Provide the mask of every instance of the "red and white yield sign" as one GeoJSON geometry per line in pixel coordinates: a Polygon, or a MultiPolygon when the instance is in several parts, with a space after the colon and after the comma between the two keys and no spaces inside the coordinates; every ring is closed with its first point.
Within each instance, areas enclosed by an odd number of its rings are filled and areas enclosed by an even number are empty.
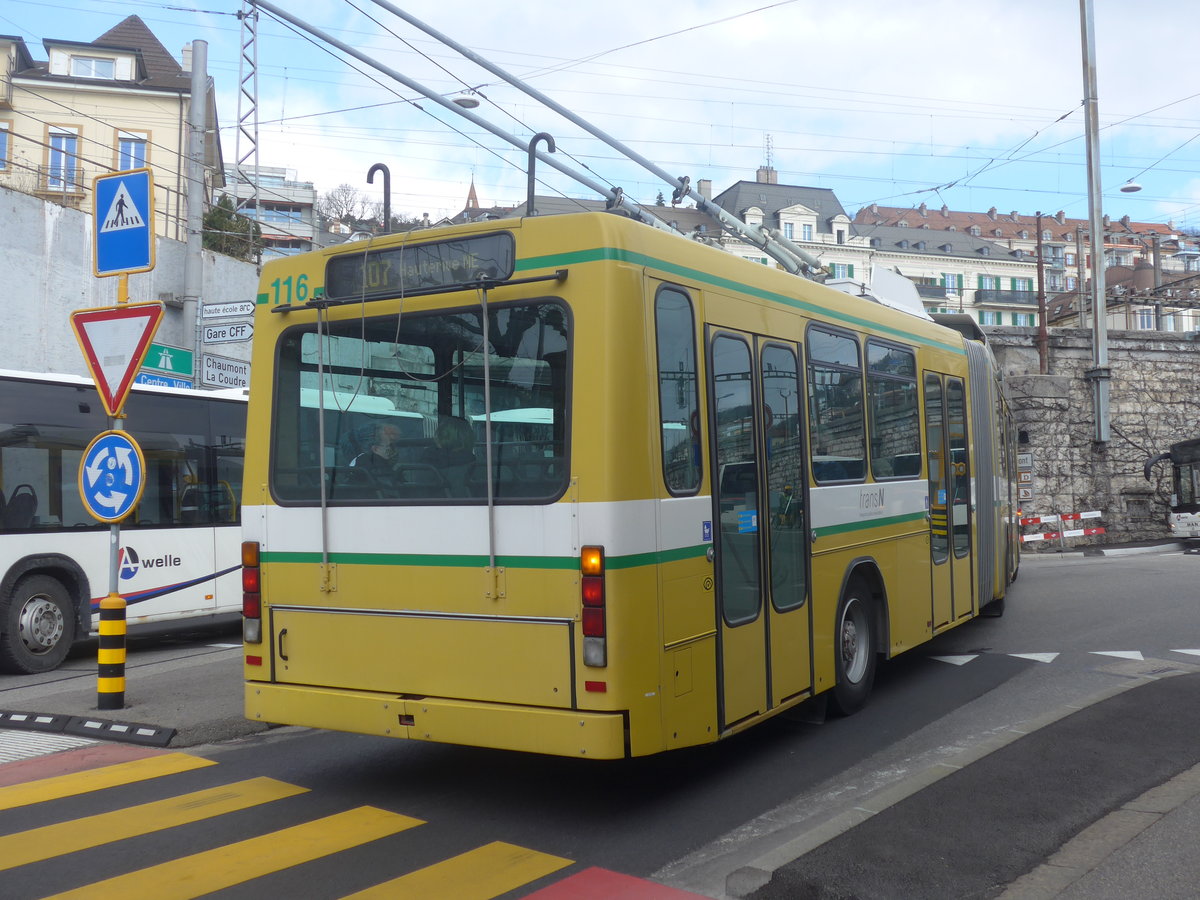
{"type": "Polygon", "coordinates": [[[72,326],[107,413],[112,417],[120,417],[125,400],[163,317],[164,307],[160,302],[78,310],[71,313],[72,326]]]}

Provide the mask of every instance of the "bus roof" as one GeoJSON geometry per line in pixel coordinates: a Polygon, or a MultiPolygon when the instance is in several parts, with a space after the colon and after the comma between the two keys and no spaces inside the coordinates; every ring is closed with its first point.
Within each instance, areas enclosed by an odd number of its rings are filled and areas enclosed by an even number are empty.
{"type": "MultiPolygon", "coordinates": [[[[191,396],[201,396],[209,398],[246,402],[248,391],[242,388],[227,388],[210,390],[181,387],[173,387],[135,383],[131,388],[138,392],[191,396]]],[[[66,373],[40,372],[31,372],[16,370],[0,369],[0,379],[11,379],[43,382],[44,383],[73,385],[96,388],[93,378],[66,373]]]]}

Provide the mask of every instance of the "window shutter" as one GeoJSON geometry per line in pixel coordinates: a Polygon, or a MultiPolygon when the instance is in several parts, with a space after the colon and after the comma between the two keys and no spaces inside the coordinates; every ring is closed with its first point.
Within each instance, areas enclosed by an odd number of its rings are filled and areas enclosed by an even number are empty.
{"type": "Polygon", "coordinates": [[[854,265],[849,263],[847,267],[848,277],[850,278],[854,278],[854,265]]]}

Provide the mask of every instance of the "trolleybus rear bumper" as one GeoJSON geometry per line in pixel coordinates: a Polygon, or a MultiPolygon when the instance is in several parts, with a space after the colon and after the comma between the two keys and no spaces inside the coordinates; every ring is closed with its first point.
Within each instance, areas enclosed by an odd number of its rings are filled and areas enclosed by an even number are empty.
{"type": "Polygon", "coordinates": [[[620,713],[599,713],[436,698],[408,699],[382,693],[254,682],[245,683],[245,716],[252,721],[282,723],[416,740],[577,757],[616,759],[627,757],[625,716],[620,713]]]}

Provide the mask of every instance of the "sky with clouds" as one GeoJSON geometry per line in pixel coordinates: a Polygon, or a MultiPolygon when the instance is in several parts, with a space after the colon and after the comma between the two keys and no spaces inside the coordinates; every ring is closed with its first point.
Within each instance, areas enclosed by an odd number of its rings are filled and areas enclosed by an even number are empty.
{"type": "MultiPolygon", "coordinates": [[[[814,0],[505,0],[399,0],[396,5],[515,75],[670,172],[712,182],[717,192],[771,161],[780,182],[831,188],[851,214],[863,205],[915,206],[1088,215],[1083,110],[1084,89],[1078,0],[860,0],[850,5],[814,0]]],[[[390,168],[394,212],[451,216],[463,207],[472,180],[482,205],[515,205],[526,197],[526,152],[262,11],[257,24],[259,162],[289,169],[323,193],[345,182],[378,200],[382,181],[366,184],[367,169],[380,161],[390,168]]],[[[1093,0],[1105,214],[1200,227],[1200,90],[1189,74],[1196,34],[1184,6],[1093,0]],[[1138,194],[1119,191],[1130,178],[1143,185],[1138,194]]],[[[370,0],[277,0],[280,7],[443,96],[471,86],[484,100],[477,113],[523,142],[538,131],[553,134],[562,163],[645,203],[670,194],[669,185],[370,0]]],[[[131,13],[139,16],[177,59],[188,40],[207,40],[209,70],[215,81],[225,161],[230,165],[248,146],[237,142],[242,42],[239,1],[198,0],[191,7],[139,0],[7,0],[0,9],[0,32],[25,37],[35,58],[45,59],[42,38],[92,41],[131,13]]],[[[596,193],[542,164],[538,192],[595,199],[596,193]]]]}

